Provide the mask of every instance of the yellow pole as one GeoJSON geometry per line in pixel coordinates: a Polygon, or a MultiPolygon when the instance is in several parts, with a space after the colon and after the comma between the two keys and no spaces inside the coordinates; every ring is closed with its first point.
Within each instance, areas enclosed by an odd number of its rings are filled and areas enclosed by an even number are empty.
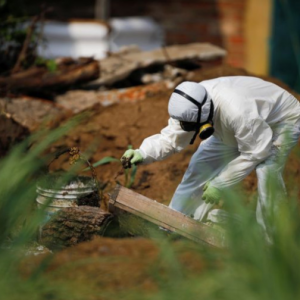
{"type": "Polygon", "coordinates": [[[249,72],[259,75],[267,75],[269,67],[269,43],[271,26],[272,4],[273,0],[247,0],[247,6],[245,20],[245,38],[246,42],[245,47],[246,58],[245,67],[249,72]]]}

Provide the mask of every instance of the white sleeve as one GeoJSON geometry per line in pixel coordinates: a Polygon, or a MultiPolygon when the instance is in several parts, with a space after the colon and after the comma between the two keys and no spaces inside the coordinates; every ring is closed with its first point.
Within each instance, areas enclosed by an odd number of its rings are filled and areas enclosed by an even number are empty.
{"type": "Polygon", "coordinates": [[[237,141],[240,155],[229,163],[211,182],[211,185],[217,188],[225,188],[234,185],[244,179],[259,163],[267,158],[271,154],[272,138],[273,132],[267,123],[259,117],[250,119],[241,117],[233,126],[235,131],[235,137],[237,141]]]}
{"type": "Polygon", "coordinates": [[[162,129],[161,133],[149,137],[145,139],[138,150],[140,151],[144,159],[144,164],[150,163],[155,161],[162,160],[173,154],[181,151],[188,145],[192,138],[195,132],[187,132],[182,129],[178,120],[170,118],[168,122],[168,126],[162,129]]]}

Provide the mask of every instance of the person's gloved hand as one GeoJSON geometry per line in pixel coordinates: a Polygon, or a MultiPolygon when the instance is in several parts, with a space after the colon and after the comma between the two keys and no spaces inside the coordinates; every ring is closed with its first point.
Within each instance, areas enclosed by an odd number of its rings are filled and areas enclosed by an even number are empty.
{"type": "Polygon", "coordinates": [[[122,164],[125,169],[130,168],[131,168],[131,164],[135,164],[135,165],[140,163],[143,162],[143,158],[139,150],[128,149],[123,155],[121,159],[122,164]]]}
{"type": "Polygon", "coordinates": [[[211,187],[209,182],[207,182],[204,187],[203,190],[204,192],[202,196],[202,200],[206,202],[207,203],[215,204],[219,204],[219,203],[221,199],[221,191],[218,189],[212,186],[211,187]]]}

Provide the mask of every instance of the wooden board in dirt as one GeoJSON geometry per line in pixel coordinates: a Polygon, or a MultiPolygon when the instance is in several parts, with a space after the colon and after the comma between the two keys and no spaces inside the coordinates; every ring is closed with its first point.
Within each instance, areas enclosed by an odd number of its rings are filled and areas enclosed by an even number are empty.
{"type": "Polygon", "coordinates": [[[155,201],[126,188],[119,186],[117,186],[111,195],[109,203],[109,211],[114,214],[118,214],[118,211],[126,211],[173,232],[199,243],[217,247],[225,247],[225,239],[224,234],[216,229],[205,224],[197,221],[177,211],[170,209],[169,207],[155,201]]]}

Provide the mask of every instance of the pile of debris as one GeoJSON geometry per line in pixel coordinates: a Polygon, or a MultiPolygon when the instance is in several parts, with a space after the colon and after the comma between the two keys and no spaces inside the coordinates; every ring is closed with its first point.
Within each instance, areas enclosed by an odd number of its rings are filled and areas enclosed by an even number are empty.
{"type": "Polygon", "coordinates": [[[111,54],[106,58],[99,61],[89,58],[82,58],[78,60],[67,58],[60,58],[55,61],[55,67],[51,69],[45,65],[41,66],[34,66],[26,70],[22,70],[0,77],[0,126],[0,134],[1,156],[3,156],[14,143],[23,139],[38,128],[46,120],[49,127],[54,127],[63,120],[73,115],[88,109],[92,109],[96,105],[106,106],[115,103],[142,100],[149,96],[174,87],[178,83],[192,77],[194,71],[209,66],[221,64],[222,58],[227,54],[223,49],[209,44],[189,44],[178,46],[171,46],[147,52],[142,51],[135,47],[129,47],[117,53],[111,54]]]}

